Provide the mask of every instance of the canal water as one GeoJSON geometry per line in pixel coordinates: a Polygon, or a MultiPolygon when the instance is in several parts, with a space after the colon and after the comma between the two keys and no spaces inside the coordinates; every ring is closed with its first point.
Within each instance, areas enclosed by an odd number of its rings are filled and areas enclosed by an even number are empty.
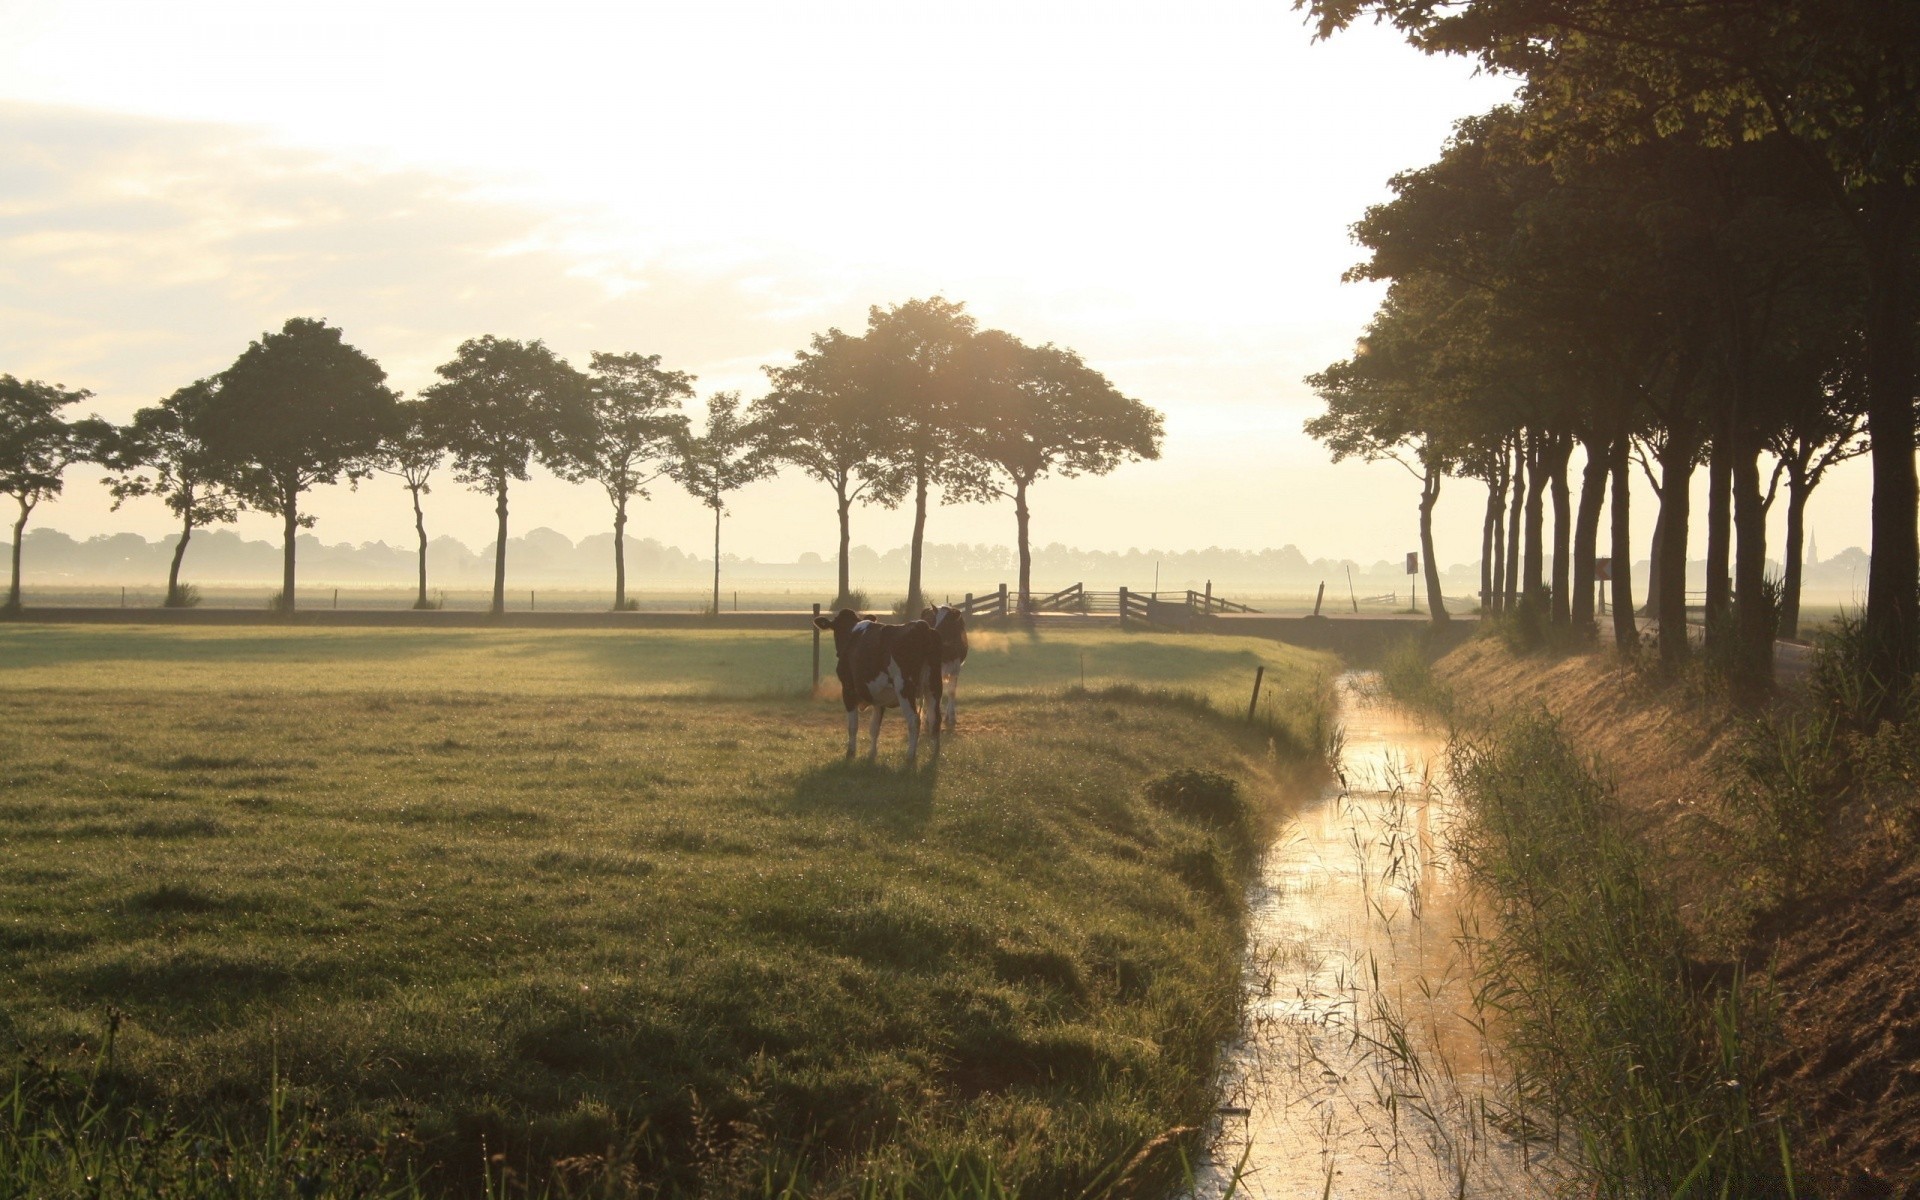
{"type": "Polygon", "coordinates": [[[1505,1073],[1475,998],[1469,950],[1477,931],[1476,905],[1463,877],[1449,863],[1447,837],[1453,816],[1446,780],[1444,740],[1380,695],[1373,677],[1355,672],[1339,681],[1344,742],[1337,780],[1299,806],[1282,827],[1253,891],[1242,1032],[1228,1050],[1218,1117],[1192,1193],[1198,1200],[1286,1198],[1530,1197],[1551,1195],[1562,1178],[1552,1157],[1506,1132],[1520,1127],[1506,1106],[1505,1073]]]}

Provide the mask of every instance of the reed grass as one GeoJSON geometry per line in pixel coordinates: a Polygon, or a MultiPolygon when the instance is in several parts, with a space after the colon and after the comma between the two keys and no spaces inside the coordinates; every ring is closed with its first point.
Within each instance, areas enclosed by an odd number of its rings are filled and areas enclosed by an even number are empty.
{"type": "Polygon", "coordinates": [[[1497,1013],[1519,1074],[1515,1086],[1526,1109],[1553,1114],[1576,1147],[1590,1194],[1609,1197],[1792,1196],[1792,1160],[1778,1115],[1759,1108],[1754,1087],[1769,1037],[1767,1002],[1738,969],[1715,970],[1695,960],[1679,915],[1635,841],[1622,829],[1611,790],[1578,755],[1552,720],[1535,717],[1514,722],[1485,740],[1458,745],[1452,773],[1467,807],[1456,850],[1496,904],[1496,927],[1479,949],[1485,1003],[1497,1013]]]}

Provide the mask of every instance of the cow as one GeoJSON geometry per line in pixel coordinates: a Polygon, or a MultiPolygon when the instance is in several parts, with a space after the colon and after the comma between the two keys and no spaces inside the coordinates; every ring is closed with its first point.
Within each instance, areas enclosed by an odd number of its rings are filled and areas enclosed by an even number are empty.
{"type": "MultiPolygon", "coordinates": [[[[949,605],[923,608],[921,619],[929,624],[939,636],[941,645],[941,668],[945,726],[949,732],[954,731],[956,720],[957,690],[958,675],[968,655],[968,641],[965,618],[960,610],[949,605]]],[[[940,714],[936,708],[936,726],[939,722],[940,714]]]]}
{"type": "Polygon", "coordinates": [[[837,660],[836,670],[847,715],[847,759],[852,759],[856,752],[860,709],[872,709],[870,761],[876,760],[879,732],[886,708],[902,708],[908,723],[908,765],[916,762],[923,701],[930,698],[935,755],[939,750],[941,686],[940,638],[928,623],[918,620],[902,625],[887,624],[844,608],[831,618],[815,616],[814,625],[833,633],[837,660]]]}

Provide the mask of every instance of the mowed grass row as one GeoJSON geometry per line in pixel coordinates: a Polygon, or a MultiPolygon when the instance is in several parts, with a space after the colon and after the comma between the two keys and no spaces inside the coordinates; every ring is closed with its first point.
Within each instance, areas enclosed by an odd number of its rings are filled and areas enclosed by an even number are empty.
{"type": "MultiPolygon", "coordinates": [[[[811,645],[803,634],[0,629],[0,1037],[51,1063],[89,1062],[117,1018],[112,1064],[98,1085],[114,1104],[252,1136],[264,1124],[275,1079],[316,1130],[426,1175],[431,1191],[478,1192],[487,1157],[542,1185],[667,1194],[760,1194],[775,1177],[824,1195],[971,1166],[1045,1196],[1111,1183],[1140,1147],[1212,1108],[1212,1063],[1237,1014],[1242,886],[1261,819],[1257,804],[1230,821],[1152,795],[1151,783],[1183,768],[1223,771],[1253,800],[1271,804],[1296,726],[1250,729],[1194,703],[1101,684],[1116,680],[1244,699],[1255,660],[1307,706],[1330,663],[1270,644],[1080,633],[988,645],[967,668],[960,729],[935,765],[904,773],[897,718],[877,769],[843,762],[838,704],[806,698],[811,645]]],[[[1164,1178],[1178,1163],[1169,1152],[1143,1168],[1164,1178]]]]}

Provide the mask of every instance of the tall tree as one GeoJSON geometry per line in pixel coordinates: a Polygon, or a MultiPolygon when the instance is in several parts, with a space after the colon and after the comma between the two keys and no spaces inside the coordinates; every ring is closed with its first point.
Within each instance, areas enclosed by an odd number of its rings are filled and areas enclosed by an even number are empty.
{"type": "Polygon", "coordinates": [[[766,430],[771,453],[831,487],[835,495],[839,534],[836,608],[850,606],[850,514],[854,503],[865,502],[892,509],[905,497],[910,475],[907,464],[891,452],[897,444],[896,418],[876,384],[870,340],[833,329],[812,338],[810,349],[798,352],[794,364],[765,368],[772,388],[752,404],[753,416],[766,430]]]}
{"type": "Polygon", "coordinates": [[[1103,374],[1087,365],[1076,352],[1049,344],[1031,348],[1004,331],[986,330],[973,337],[965,356],[969,379],[964,417],[971,454],[986,468],[954,482],[956,495],[1012,500],[1015,509],[1019,570],[1019,611],[1028,612],[1031,604],[1031,553],[1029,492],[1035,482],[1047,476],[1104,475],[1126,462],[1157,458],[1164,432],[1162,414],[1117,390],[1103,374]]]}
{"type": "Polygon", "coordinates": [[[487,335],[461,343],[454,359],[435,368],[442,380],[422,391],[423,423],[452,456],[457,480],[495,499],[497,527],[492,613],[504,612],[510,481],[526,481],[534,458],[552,467],[565,462],[559,446],[588,436],[593,418],[588,380],[538,340],[526,342],[487,335]]]}
{"type": "Polygon", "coordinates": [[[720,612],[721,526],[728,494],[772,474],[777,463],[766,441],[766,430],[744,411],[737,392],[718,392],[709,398],[704,430],[697,434],[688,429],[681,436],[671,473],[696,498],[714,511],[714,580],[711,612],[720,612]]]}
{"type": "Polygon", "coordinates": [[[897,435],[891,459],[906,472],[912,489],[915,515],[910,545],[906,612],[916,613],[922,605],[922,556],[930,488],[957,484],[956,491],[967,491],[982,469],[968,441],[963,414],[968,380],[961,360],[977,326],[962,304],[936,297],[870,310],[867,336],[874,356],[874,380],[886,401],[891,418],[887,427],[897,435]]]}
{"type": "Polygon", "coordinates": [[[315,318],[292,318],[276,333],[264,333],[222,373],[208,395],[204,430],[210,452],[220,461],[222,479],[251,508],[281,517],[283,524],[283,586],[277,604],[290,613],[295,607],[297,530],[314,525],[314,517],[301,511],[301,495],[315,486],[368,477],[382,441],[395,426],[397,397],[385,384],[385,372],[373,359],[344,341],[341,330],[315,318]]]}
{"type": "Polygon", "coordinates": [[[13,524],[10,583],[4,611],[17,613],[21,607],[22,540],[29,517],[39,503],[62,492],[62,475],[68,466],[91,456],[110,428],[96,418],[70,424],[61,416],[61,410],[92,395],[87,390],[69,390],[57,385],[0,374],[0,493],[15,499],[19,513],[13,524]]]}
{"type": "Polygon", "coordinates": [[[423,496],[430,492],[430,478],[443,462],[447,451],[428,422],[423,401],[400,401],[395,430],[385,442],[375,462],[378,469],[399,478],[410,494],[417,536],[417,595],[414,608],[419,611],[435,607],[428,597],[428,536],[424,518],[423,496]]]}
{"type": "Polygon", "coordinates": [[[137,410],[129,424],[116,431],[102,457],[112,473],[104,480],[114,498],[114,509],[130,498],[149,496],[161,499],[180,522],[180,532],[171,557],[164,606],[178,608],[190,602],[179,581],[184,556],[195,528],[234,520],[242,507],[239,498],[222,482],[219,460],[209,448],[206,435],[206,415],[218,385],[215,379],[201,379],[174,392],[159,404],[137,410]]]}
{"type": "Polygon", "coordinates": [[[627,609],[624,544],[630,501],[647,497],[646,485],[666,474],[673,463],[677,445],[686,437],[687,421],[679,406],[694,395],[692,375],[662,368],[660,355],[594,353],[588,379],[591,419],[561,437],[553,469],[571,482],[599,484],[608,496],[614,511],[615,610],[627,609]]]}
{"type": "Polygon", "coordinates": [[[1915,232],[1920,225],[1920,73],[1920,5],[1874,0],[1731,0],[1714,4],[1613,0],[1304,0],[1324,36],[1368,13],[1391,21],[1427,51],[1471,54],[1489,69],[1518,73],[1542,114],[1540,141],[1560,157],[1581,157],[1596,147],[1674,136],[1719,146],[1778,139],[1845,225],[1862,265],[1865,394],[1873,476],[1872,540],[1865,625],[1868,680],[1880,713],[1901,712],[1920,654],[1920,487],[1915,466],[1915,339],[1920,311],[1915,232]]]}
{"type": "Polygon", "coordinates": [[[1457,457],[1460,388],[1471,389],[1484,364],[1483,337],[1473,293],[1457,283],[1427,274],[1396,279],[1352,358],[1307,378],[1307,382],[1327,404],[1327,412],[1306,422],[1306,433],[1328,445],[1336,462],[1348,457],[1398,463],[1420,483],[1419,531],[1431,619],[1437,623],[1451,619],[1441,593],[1431,521],[1444,478],[1457,457]]]}

